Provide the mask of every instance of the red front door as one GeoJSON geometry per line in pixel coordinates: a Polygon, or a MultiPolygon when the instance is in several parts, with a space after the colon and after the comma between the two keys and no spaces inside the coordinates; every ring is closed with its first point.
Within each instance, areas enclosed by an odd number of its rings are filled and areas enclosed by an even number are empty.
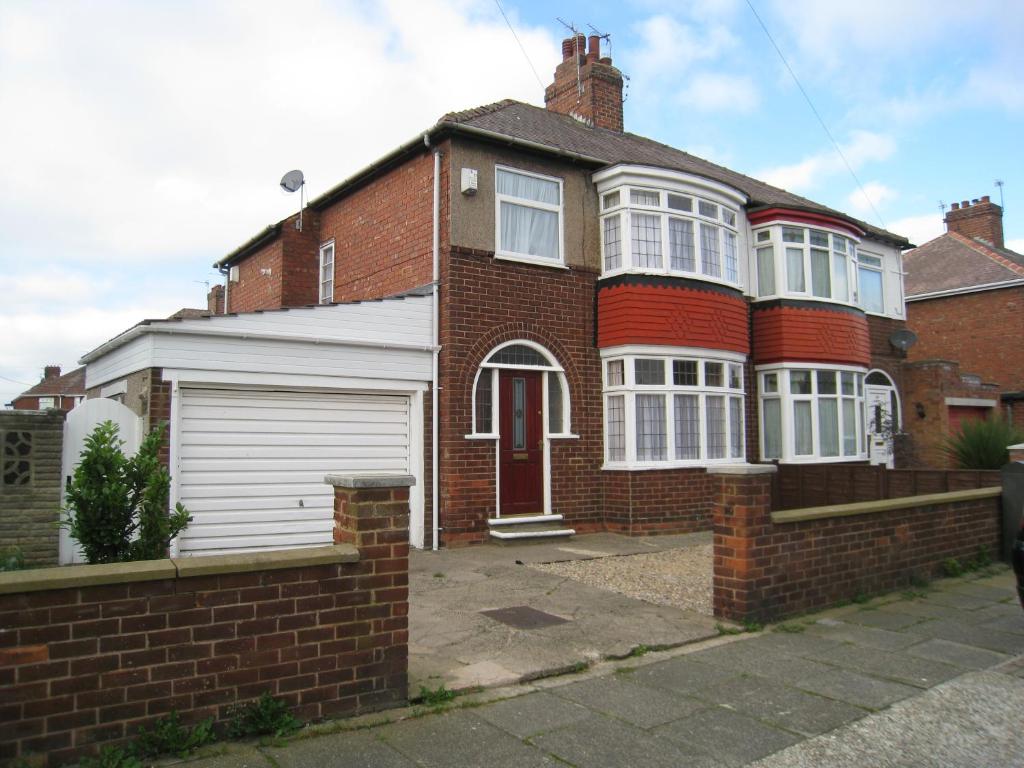
{"type": "Polygon", "coordinates": [[[500,511],[502,515],[543,513],[543,437],[541,373],[536,371],[501,370],[499,377],[499,403],[500,425],[499,457],[500,511]]]}

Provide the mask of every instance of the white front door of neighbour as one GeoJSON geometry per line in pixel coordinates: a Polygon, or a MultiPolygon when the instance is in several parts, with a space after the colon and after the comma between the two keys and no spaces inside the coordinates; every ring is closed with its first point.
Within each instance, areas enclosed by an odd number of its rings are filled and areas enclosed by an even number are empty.
{"type": "Polygon", "coordinates": [[[893,436],[899,429],[898,403],[895,388],[890,386],[865,385],[865,396],[866,420],[869,460],[872,465],[883,464],[890,469],[894,467],[894,455],[893,436]]]}
{"type": "Polygon", "coordinates": [[[181,387],[180,396],[177,497],[194,519],[178,539],[179,554],[186,556],[325,545],[333,543],[333,489],[324,483],[324,476],[333,473],[377,473],[412,474],[409,396],[298,391],[181,387]]]}
{"type": "MultiPolygon", "coordinates": [[[[84,401],[68,413],[65,421],[62,451],[62,483],[61,500],[63,509],[67,484],[79,463],[86,440],[97,425],[109,420],[118,426],[118,434],[123,443],[122,451],[130,457],[137,451],[143,436],[142,419],[126,406],[112,399],[94,398],[84,401]]],[[[85,562],[85,558],[80,549],[71,538],[67,528],[61,527],[59,537],[59,561],[62,565],[85,562]]]]}

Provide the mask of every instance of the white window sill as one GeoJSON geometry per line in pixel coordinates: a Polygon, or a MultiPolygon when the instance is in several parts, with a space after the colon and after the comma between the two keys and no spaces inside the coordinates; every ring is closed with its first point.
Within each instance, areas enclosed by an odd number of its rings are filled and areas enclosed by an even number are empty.
{"type": "Polygon", "coordinates": [[[777,461],[783,464],[812,464],[861,462],[868,461],[868,454],[834,457],[802,456],[798,456],[776,459],[765,459],[762,461],[777,461]]]}
{"type": "Polygon", "coordinates": [[[546,439],[579,439],[580,436],[578,434],[570,433],[558,433],[546,435],[546,439]]]}
{"type": "Polygon", "coordinates": [[[470,440],[495,440],[499,439],[499,435],[494,433],[488,433],[486,434],[468,434],[464,436],[465,439],[470,440]]]}
{"type": "Polygon", "coordinates": [[[720,466],[734,466],[745,461],[741,457],[698,461],[678,461],[650,463],[605,462],[602,467],[602,471],[649,471],[679,469],[696,469],[720,466]]]}
{"type": "Polygon", "coordinates": [[[533,257],[509,253],[495,252],[495,259],[548,267],[557,269],[568,270],[569,268],[560,260],[547,259],[542,257],[533,257]]]}
{"type": "Polygon", "coordinates": [[[602,270],[600,279],[615,277],[623,275],[638,275],[679,278],[692,280],[724,286],[742,292],[746,290],[740,282],[733,282],[722,278],[700,273],[657,269],[648,269],[627,267],[613,270],[602,270]]]}

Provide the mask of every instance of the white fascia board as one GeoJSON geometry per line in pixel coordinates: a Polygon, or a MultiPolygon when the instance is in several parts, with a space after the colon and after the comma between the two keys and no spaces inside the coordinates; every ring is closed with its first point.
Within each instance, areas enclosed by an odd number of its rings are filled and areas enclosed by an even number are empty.
{"type": "Polygon", "coordinates": [[[375,379],[289,374],[242,372],[190,369],[165,369],[163,373],[163,380],[189,386],[230,386],[234,388],[270,389],[277,388],[311,390],[377,393],[384,391],[399,393],[409,393],[427,390],[427,382],[412,382],[407,380],[375,379]]]}
{"type": "Polygon", "coordinates": [[[944,297],[953,296],[1020,286],[1024,286],[1024,278],[992,283],[984,284],[940,291],[929,292],[911,295],[906,295],[905,302],[911,302],[944,297]]]}

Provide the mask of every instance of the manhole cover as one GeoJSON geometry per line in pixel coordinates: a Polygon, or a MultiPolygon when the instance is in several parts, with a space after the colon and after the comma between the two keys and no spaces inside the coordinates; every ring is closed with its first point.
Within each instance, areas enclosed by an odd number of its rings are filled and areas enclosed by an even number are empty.
{"type": "Polygon", "coordinates": [[[482,611],[481,614],[517,629],[535,629],[567,623],[566,619],[526,606],[516,606],[506,608],[482,611]]]}

